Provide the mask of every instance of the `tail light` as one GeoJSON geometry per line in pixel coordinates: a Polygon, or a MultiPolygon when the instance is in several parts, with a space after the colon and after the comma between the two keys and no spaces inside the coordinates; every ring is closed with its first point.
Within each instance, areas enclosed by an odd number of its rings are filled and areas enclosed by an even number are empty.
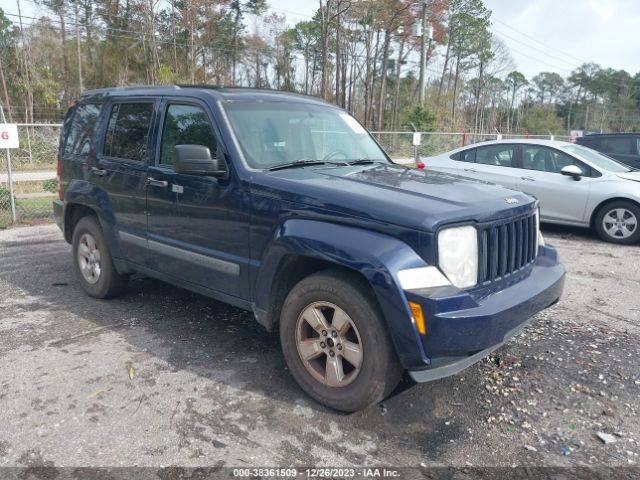
{"type": "Polygon", "coordinates": [[[57,164],[57,192],[58,198],[59,200],[63,200],[63,194],[61,181],[62,165],[61,161],[58,157],[57,164]]]}

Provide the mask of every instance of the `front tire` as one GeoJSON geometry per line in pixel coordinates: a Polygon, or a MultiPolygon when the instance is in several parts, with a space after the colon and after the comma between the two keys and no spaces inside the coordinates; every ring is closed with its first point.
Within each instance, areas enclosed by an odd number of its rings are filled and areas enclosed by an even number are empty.
{"type": "Polygon", "coordinates": [[[640,209],[636,204],[626,201],[615,201],[606,205],[598,211],[595,221],[595,227],[598,234],[603,240],[614,243],[623,244],[632,244],[640,241],[640,209]]]}
{"type": "Polygon", "coordinates": [[[375,298],[367,285],[356,275],[338,270],[326,270],[312,275],[302,280],[291,291],[284,302],[280,323],[280,336],[284,357],[295,380],[306,393],[319,402],[333,409],[348,412],[360,410],[379,402],[391,393],[401,379],[403,369],[398,360],[375,298]]]}
{"type": "Polygon", "coordinates": [[[85,216],[78,222],[73,232],[72,245],[73,258],[76,275],[84,291],[90,296],[103,299],[115,296],[123,291],[128,282],[128,276],[119,274],[116,270],[106,243],[102,229],[96,217],[92,216],[85,216]]]}

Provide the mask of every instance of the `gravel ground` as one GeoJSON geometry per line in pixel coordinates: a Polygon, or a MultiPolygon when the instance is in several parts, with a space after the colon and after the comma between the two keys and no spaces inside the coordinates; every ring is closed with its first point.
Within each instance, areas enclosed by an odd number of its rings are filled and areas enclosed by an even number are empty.
{"type": "Polygon", "coordinates": [[[72,272],[70,250],[53,224],[0,231],[0,466],[34,467],[133,466],[273,466],[304,465],[475,466],[638,466],[640,450],[640,341],[640,246],[618,246],[602,243],[586,231],[543,226],[547,241],[557,246],[568,271],[565,295],[558,304],[538,315],[525,332],[485,360],[454,377],[417,386],[405,380],[391,398],[370,409],[350,415],[339,414],[315,404],[298,389],[284,365],[276,333],[266,333],[248,313],[150,279],[136,277],[125,296],[105,302],[84,296],[72,272]]]}

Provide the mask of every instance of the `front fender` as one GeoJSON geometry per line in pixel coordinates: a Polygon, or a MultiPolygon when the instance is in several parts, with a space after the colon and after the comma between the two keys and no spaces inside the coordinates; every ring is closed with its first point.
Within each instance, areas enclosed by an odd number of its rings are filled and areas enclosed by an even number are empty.
{"type": "Polygon", "coordinates": [[[68,224],[69,206],[74,204],[83,206],[89,208],[95,212],[101,225],[112,256],[118,258],[123,257],[118,239],[115,230],[116,221],[108,194],[104,189],[94,184],[84,180],[73,180],[69,184],[65,192],[64,200],[65,204],[65,231],[68,224]]]}
{"type": "Polygon", "coordinates": [[[271,286],[276,283],[276,276],[280,265],[284,258],[291,254],[324,261],[361,273],[370,284],[379,303],[400,361],[406,368],[430,363],[425,353],[404,293],[397,280],[397,271],[404,269],[425,266],[425,263],[409,245],[393,237],[362,229],[319,221],[299,219],[292,219],[283,223],[266,249],[256,278],[255,305],[258,310],[267,311],[271,295],[271,286]]]}

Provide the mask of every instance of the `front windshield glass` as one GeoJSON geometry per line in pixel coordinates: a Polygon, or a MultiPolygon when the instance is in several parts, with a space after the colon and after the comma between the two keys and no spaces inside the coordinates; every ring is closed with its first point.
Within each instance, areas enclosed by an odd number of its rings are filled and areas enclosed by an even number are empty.
{"type": "Polygon", "coordinates": [[[368,133],[355,119],[345,112],[329,107],[304,103],[270,102],[241,102],[225,104],[225,108],[234,132],[250,167],[263,169],[299,161],[324,161],[332,163],[344,163],[359,160],[368,160],[388,163],[384,153],[373,140],[368,133]]]}
{"type": "Polygon", "coordinates": [[[597,167],[614,173],[630,172],[632,169],[625,165],[592,149],[578,145],[568,145],[561,147],[566,151],[578,155],[587,160],[597,167]]]}

